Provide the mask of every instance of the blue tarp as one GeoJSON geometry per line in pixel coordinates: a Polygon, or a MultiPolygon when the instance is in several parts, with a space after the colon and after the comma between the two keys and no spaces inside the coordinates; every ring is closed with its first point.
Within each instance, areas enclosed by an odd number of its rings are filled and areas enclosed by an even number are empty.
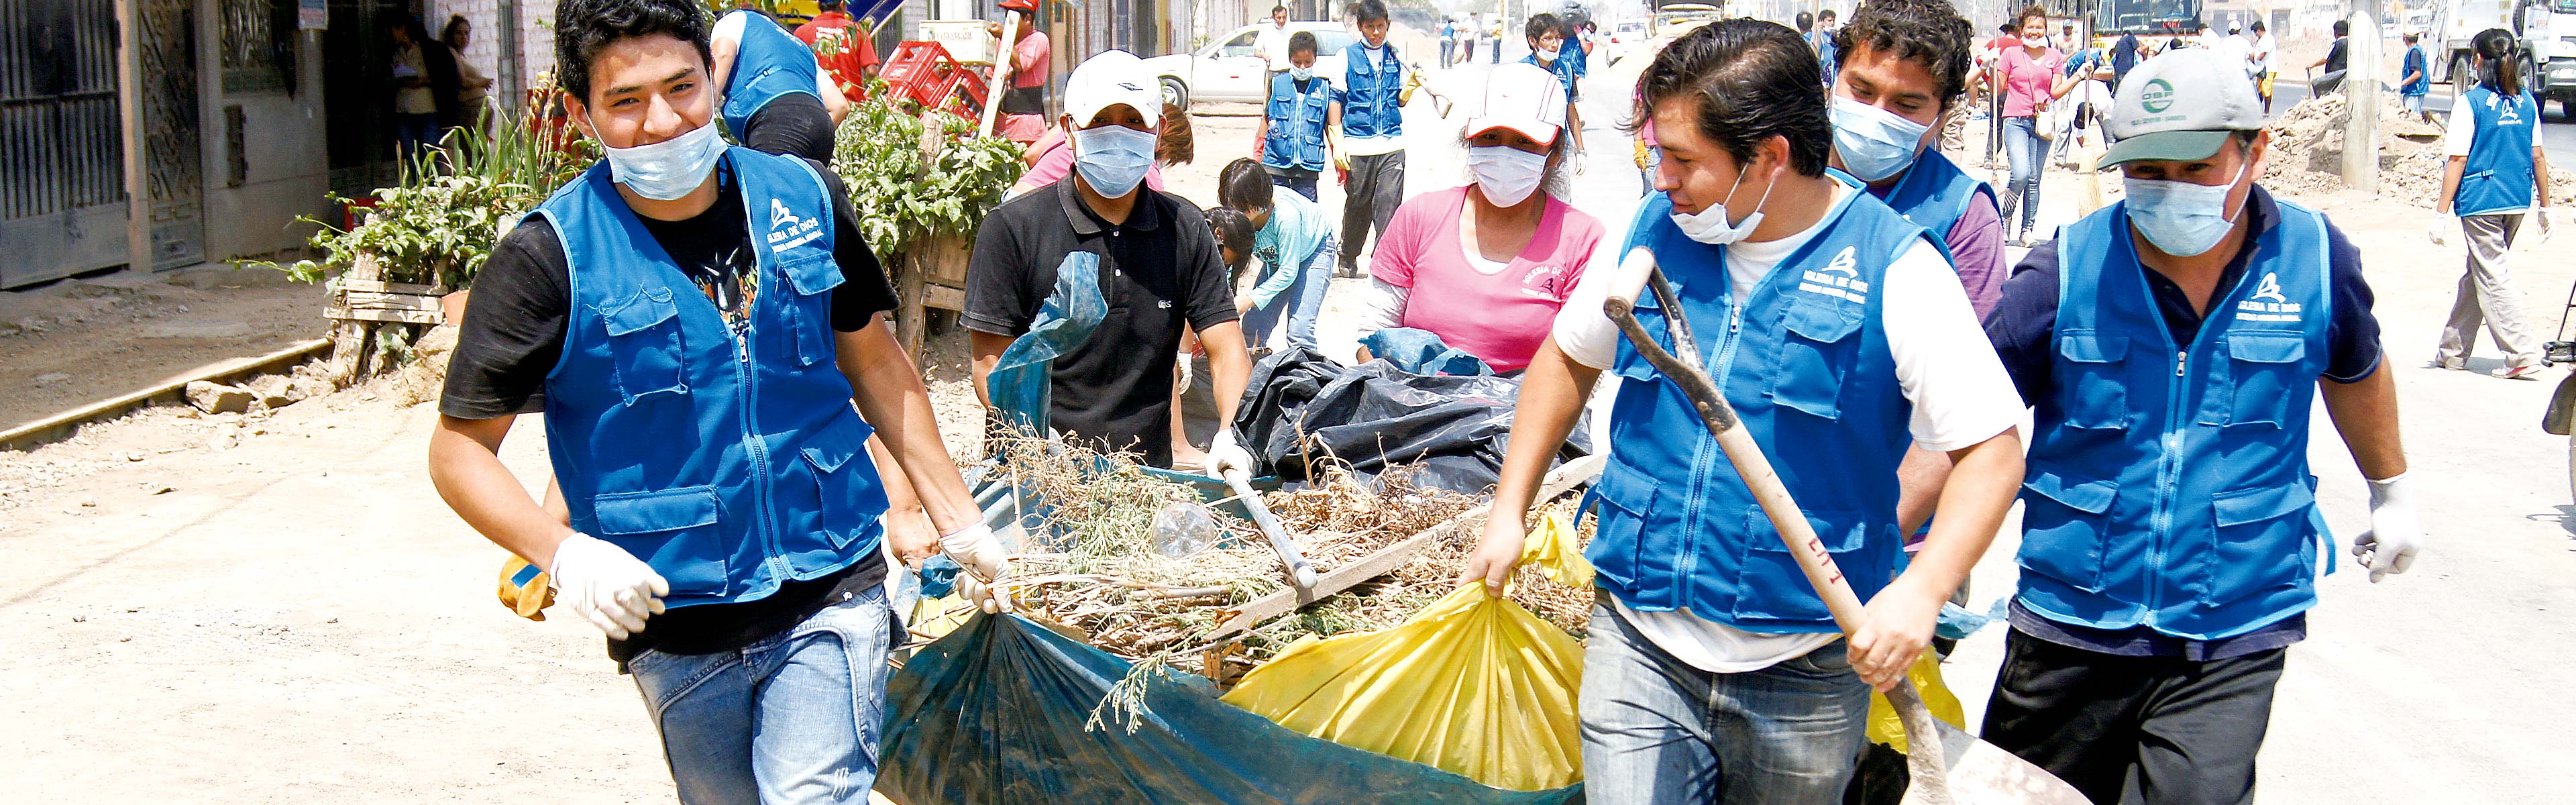
{"type": "Polygon", "coordinates": [[[1456,774],[1306,736],[1220,701],[1213,685],[1199,676],[1168,670],[1146,675],[1142,695],[1146,710],[1129,733],[1122,719],[1104,712],[1100,729],[1085,730],[1095,709],[1129,671],[1129,663],[1015,615],[978,616],[957,631],[919,651],[891,681],[878,791],[905,805],[1054,805],[1058,803],[1225,803],[1232,805],[1395,803],[1410,805],[1569,805],[1582,802],[1581,785],[1541,792],[1515,792],[1491,788],[1456,774]]]}

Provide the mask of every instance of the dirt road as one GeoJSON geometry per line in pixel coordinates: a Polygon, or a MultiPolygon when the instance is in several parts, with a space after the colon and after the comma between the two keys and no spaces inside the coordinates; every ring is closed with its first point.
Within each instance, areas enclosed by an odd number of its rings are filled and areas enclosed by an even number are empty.
{"type": "MultiPolygon", "coordinates": [[[[194,417],[159,408],[31,452],[0,457],[0,679],[0,789],[23,801],[347,802],[669,802],[671,789],[633,686],[614,674],[595,631],[573,619],[531,624],[508,615],[491,597],[500,552],[461,525],[432,494],[422,471],[431,406],[396,407],[382,390],[361,387],[257,417],[194,417]]],[[[2308,640],[2293,649],[2261,768],[2265,803],[2539,803],[2563,801],[2576,773],[2564,747],[2570,713],[2556,682],[2576,653],[2576,509],[2570,506],[2564,439],[2542,435],[2535,424],[2552,385],[2424,368],[2461,263],[2458,248],[2424,244],[2422,210],[2395,202],[2315,199],[2364,247],[2403,400],[2405,429],[2434,547],[2411,574],[2375,586],[2348,568],[2326,580],[2308,640]]],[[[2366,525],[2362,486],[2338,442],[2321,426],[2313,460],[2339,548],[2366,525]]],[[[2576,267],[2555,247],[2523,255],[2516,266],[2534,318],[2549,326],[2576,267]]],[[[1953,687],[1979,712],[2001,648],[1999,628],[1970,638],[1949,668],[1953,687]]],[[[1607,204],[1636,188],[1621,151],[1599,147],[1577,194],[1607,204]]],[[[934,380],[952,435],[971,424],[952,343],[934,380]]],[[[528,419],[505,446],[505,459],[524,479],[542,478],[542,431],[528,419]]],[[[1978,571],[1979,605],[2010,588],[2012,540],[1999,542],[1978,571]]],[[[1201,187],[1224,160],[1204,158],[1174,182],[1185,194],[1201,187]]],[[[1416,176],[1438,177],[1445,157],[1423,154],[1416,176]]],[[[1202,138],[1229,129],[1203,121],[1202,138]]]]}

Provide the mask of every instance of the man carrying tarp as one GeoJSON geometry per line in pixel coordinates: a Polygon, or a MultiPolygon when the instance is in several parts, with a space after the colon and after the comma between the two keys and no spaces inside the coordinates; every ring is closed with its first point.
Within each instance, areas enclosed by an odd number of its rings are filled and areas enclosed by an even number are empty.
{"type": "MultiPolygon", "coordinates": [[[[1168,468],[1172,460],[1172,399],[1183,328],[1193,329],[1209,355],[1219,421],[1231,423],[1251,371],[1230,279],[1206,219],[1182,197],[1144,187],[1163,111],[1157,78],[1135,55],[1115,49],[1092,57],[1069,74],[1062,118],[1075,154],[1075,171],[1055,184],[1020,196],[997,208],[980,228],[968,269],[965,325],[971,334],[972,372],[980,400],[995,407],[1018,391],[987,387],[1014,341],[1031,332],[1044,310],[1094,310],[1062,320],[1050,313],[1046,326],[1088,329],[1069,337],[1054,329],[1047,337],[1067,340],[1045,371],[1044,411],[995,410],[1004,422],[1029,422],[1106,450],[1135,452],[1149,465],[1168,468]]],[[[1230,426],[1217,433],[1206,464],[1212,476],[1228,468],[1253,469],[1230,426]]]]}
{"type": "MultiPolygon", "coordinates": [[[[1639,87],[1666,155],[1628,241],[1653,251],[1713,365],[1707,367],[1867,605],[1867,620],[1848,641],[1677,382],[1655,371],[1602,311],[1614,271],[1587,271],[1526,373],[1493,513],[1464,573],[1498,595],[1524,548],[1524,519],[1543,473],[1605,368],[1624,378],[1611,412],[1609,461],[1592,497],[1600,520],[1587,556],[1599,570],[1580,700],[1587,796],[1597,802],[1838,803],[1862,751],[1871,687],[1892,688],[1929,643],[1938,613],[1998,529],[2020,480],[2019,400],[1984,337],[1951,265],[1928,233],[1825,164],[1833,134],[1817,58],[1795,32],[1773,23],[1734,18],[1695,29],[1666,47],[1643,73],[1639,87]],[[1956,468],[1943,492],[1943,515],[1913,562],[1898,576],[1897,467],[1909,444],[1948,453],[1956,468]]],[[[1666,310],[1639,309],[1647,330],[1661,334],[1666,310]]]]}
{"type": "Polygon", "coordinates": [[[908,563],[942,548],[982,580],[999,579],[1005,560],[946,452],[917,371],[879,317],[894,300],[835,177],[813,162],[725,145],[718,135],[706,13],[694,0],[565,0],[556,9],[556,48],[567,113],[607,157],[557,192],[496,246],[461,328],[430,450],[430,476],[456,513],[485,537],[543,568],[572,610],[609,635],[609,652],[642,691],[683,803],[864,802],[875,774],[889,651],[904,635],[884,593],[883,539],[908,563]],[[556,511],[533,500],[496,455],[517,414],[542,411],[561,502],[556,511]],[[881,524],[890,501],[879,471],[899,471],[944,537],[881,524]],[[865,455],[873,431],[896,466],[881,467],[865,455]]]}
{"type": "Polygon", "coordinates": [[[2116,141],[2101,161],[2125,173],[2126,199],[2080,220],[2023,259],[1986,329],[2034,414],[2019,569],[2004,662],[1985,717],[1982,737],[2039,765],[2101,803],[2245,803],[2254,800],[2255,766],[2289,645],[2304,638],[2327,533],[2308,466],[2311,402],[2319,396],[2370,488],[2371,527],[2352,547],[2374,580],[2407,570],[2424,539],[2405,483],[2393,378],[2386,372],[2359,251],[2323,214],[2274,198],[2258,184],[2271,140],[2259,100],[2238,61],[2201,47],[2171,51],[2138,65],[2121,84],[2107,124],[2116,141]]]}

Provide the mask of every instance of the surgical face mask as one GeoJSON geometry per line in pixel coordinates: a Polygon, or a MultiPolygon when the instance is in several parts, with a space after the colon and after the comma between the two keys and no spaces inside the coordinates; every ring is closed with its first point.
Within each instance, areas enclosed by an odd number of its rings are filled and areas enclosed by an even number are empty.
{"type": "Polygon", "coordinates": [[[1298,81],[1309,81],[1314,77],[1314,73],[1311,67],[1292,67],[1289,71],[1292,78],[1298,81]]]}
{"type": "MultiPolygon", "coordinates": [[[[1691,239],[1704,244],[1724,246],[1741,241],[1757,229],[1764,216],[1762,211],[1772,187],[1776,187],[1776,171],[1772,186],[1766,188],[1754,211],[1738,223],[1731,224],[1727,221],[1728,211],[1723,199],[1718,203],[1709,205],[1698,214],[1681,213],[1677,208],[1670,216],[1676,225],[1691,239]]],[[[1745,174],[1741,172],[1725,199],[1731,199],[1740,187],[1745,174]]]]}
{"type": "Polygon", "coordinates": [[[1529,198],[1544,177],[1548,157],[1508,146],[1470,146],[1467,157],[1469,171],[1487,201],[1498,206],[1511,207],[1529,198]]]}
{"type": "Polygon", "coordinates": [[[1558,58],[1562,49],[1562,45],[1554,48],[1543,48],[1536,51],[1535,52],[1539,59],[1543,61],[1553,62],[1558,58]]]}
{"type": "Polygon", "coordinates": [[[2049,46],[2049,40],[2044,36],[2024,36],[2020,39],[2024,46],[2032,48],[2042,48],[2049,46]]]}
{"type": "Polygon", "coordinates": [[[1077,172],[1095,191],[1108,198],[1123,198],[1133,192],[1142,181],[1152,161],[1157,138],[1153,133],[1118,125],[1104,125],[1096,128],[1077,130],[1073,133],[1077,172]]]}
{"type": "Polygon", "coordinates": [[[689,132],[660,142],[626,148],[603,147],[614,179],[644,198],[666,201],[682,198],[702,185],[713,170],[727,147],[711,121],[689,132]]]}
{"type": "Polygon", "coordinates": [[[1915,160],[1923,136],[1930,127],[1886,110],[1837,95],[1832,98],[1830,109],[1836,149],[1846,170],[1864,182],[1877,182],[1905,170],[1915,160]]]}
{"type": "Polygon", "coordinates": [[[2226,198],[2251,165],[2250,156],[2237,178],[2226,184],[2213,186],[2175,180],[2125,179],[2127,212],[2129,220],[2147,240],[2163,253],[2178,257],[2202,255],[2220,242],[2234,226],[2226,198]]]}

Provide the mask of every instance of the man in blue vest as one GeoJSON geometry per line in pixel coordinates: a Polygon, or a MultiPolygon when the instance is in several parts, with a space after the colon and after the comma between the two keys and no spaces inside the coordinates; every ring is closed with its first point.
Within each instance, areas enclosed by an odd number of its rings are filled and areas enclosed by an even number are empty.
{"type": "Polygon", "coordinates": [[[1288,37],[1289,69],[1269,79],[1264,117],[1255,129],[1260,161],[1276,184],[1298,192],[1311,201],[1318,200],[1318,181],[1322,170],[1335,159],[1341,116],[1342,91],[1327,77],[1315,74],[1318,40],[1311,31],[1298,31],[1288,37]]]}
{"type": "Polygon", "coordinates": [[[1395,47],[1387,42],[1390,20],[1384,0],[1362,0],[1351,4],[1347,17],[1353,20],[1361,36],[1360,42],[1343,50],[1346,65],[1339,123],[1345,192],[1339,272],[1342,276],[1359,276],[1359,256],[1373,228],[1381,238],[1403,198],[1406,163],[1403,126],[1404,66],[1395,47]]]}
{"type": "MultiPolygon", "coordinates": [[[[1770,22],[1730,18],[1691,31],[1667,46],[1639,83],[1666,156],[1627,244],[1652,249],[1673,286],[1716,380],[1868,607],[1867,620],[1848,642],[1679,386],[1646,363],[1601,310],[1614,271],[1586,272],[1526,373],[1492,515],[1462,575],[1499,595],[1524,545],[1523,520],[1540,477],[1605,369],[1623,378],[1610,415],[1610,461],[1588,504],[1597,504],[1598,530],[1586,554],[1599,570],[1580,700],[1587,796],[1598,802],[1838,802],[1861,754],[1871,686],[1891,687],[1928,644],[1938,612],[1999,527],[2021,478],[2017,423],[2021,408],[1941,250],[1926,232],[1826,165],[1832,129],[1814,53],[1794,31],[1770,22]],[[1949,454],[1957,463],[1928,543],[1898,575],[1897,466],[1909,443],[1949,454]]],[[[1666,311],[1642,300],[1638,318],[1661,339],[1666,311]]]]}
{"type": "Polygon", "coordinates": [[[760,12],[739,8],[720,17],[713,28],[710,44],[712,81],[720,89],[721,116],[739,143],[767,153],[793,155],[829,163],[835,143],[834,129],[847,112],[847,102],[810,47],[760,12]]]}
{"type": "Polygon", "coordinates": [[[642,691],[683,803],[863,802],[874,776],[888,655],[904,633],[883,592],[891,557],[911,563],[944,549],[977,579],[997,580],[1007,567],[943,445],[918,373],[879,317],[894,301],[884,274],[858,232],[839,180],[816,163],[725,145],[718,135],[705,13],[694,0],[568,0],[558,7],[556,53],[569,117],[607,150],[604,160],[554,194],[494,248],[461,328],[430,448],[430,474],[444,500],[480,534],[542,568],[571,610],[609,635],[609,652],[642,691]],[[541,412],[559,498],[540,505],[496,455],[517,414],[541,412]],[[890,506],[923,506],[938,532],[886,528],[880,519],[890,506]],[[874,433],[896,466],[878,466],[865,447],[874,433]]]}
{"type": "Polygon", "coordinates": [[[2259,101],[2238,62],[2201,47],[2158,55],[2134,68],[2115,99],[2108,126],[2120,140],[2102,159],[2126,174],[2126,200],[2085,217],[2030,253],[2011,280],[1986,330],[2034,412],[2019,569],[2004,663],[1984,721],[1983,737],[2053,772],[2098,802],[2200,804],[2252,802],[2256,759],[2288,645],[2304,638],[2320,562],[2332,563],[2307,461],[2311,403],[2319,395],[2370,487],[2371,527],[2352,547],[2374,580],[2407,570],[2423,541],[2404,476],[2393,380],[2385,370],[2358,249],[2320,213],[2275,198],[2256,184],[2270,143],[2259,101]]]}
{"type": "Polygon", "coordinates": [[[1553,14],[1542,13],[1531,16],[1525,25],[1525,37],[1531,52],[1521,61],[1548,70],[1557,77],[1567,95],[1567,122],[1564,129],[1572,135],[1572,143],[1577,153],[1583,149],[1582,128],[1578,112],[1579,80],[1583,70],[1580,45],[1576,45],[1572,53],[1566,52],[1570,31],[1560,18],[1553,14]]]}

